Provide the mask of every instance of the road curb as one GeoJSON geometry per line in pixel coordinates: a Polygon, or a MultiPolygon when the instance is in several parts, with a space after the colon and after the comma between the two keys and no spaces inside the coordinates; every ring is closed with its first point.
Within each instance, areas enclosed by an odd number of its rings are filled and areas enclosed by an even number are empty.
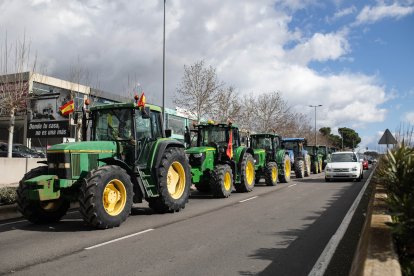
{"type": "Polygon", "coordinates": [[[19,212],[17,208],[17,204],[14,204],[10,205],[6,205],[0,206],[0,222],[5,220],[12,219],[21,218],[22,216],[20,212],[19,212]]]}
{"type": "Polygon", "coordinates": [[[374,183],[375,186],[373,194],[370,201],[366,220],[361,235],[351,269],[350,275],[380,275],[401,276],[401,269],[394,246],[390,227],[385,223],[392,222],[391,216],[387,214],[387,209],[386,202],[387,196],[384,192],[384,188],[382,184],[374,183]]]}

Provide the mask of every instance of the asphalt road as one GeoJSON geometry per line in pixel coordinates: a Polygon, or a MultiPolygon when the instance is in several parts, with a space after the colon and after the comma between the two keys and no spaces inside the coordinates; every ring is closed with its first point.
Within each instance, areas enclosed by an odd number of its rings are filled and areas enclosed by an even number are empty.
{"type": "Polygon", "coordinates": [[[47,225],[33,225],[23,220],[12,221],[5,224],[0,223],[0,274],[27,275],[282,275],[305,275],[309,273],[360,191],[366,179],[361,182],[325,182],[322,173],[274,187],[258,186],[251,193],[234,193],[227,199],[216,199],[194,192],[187,207],[181,213],[156,215],[144,204],[135,205],[131,216],[118,228],[106,230],[93,230],[84,225],[79,214],[75,211],[68,214],[61,222],[47,225]]]}

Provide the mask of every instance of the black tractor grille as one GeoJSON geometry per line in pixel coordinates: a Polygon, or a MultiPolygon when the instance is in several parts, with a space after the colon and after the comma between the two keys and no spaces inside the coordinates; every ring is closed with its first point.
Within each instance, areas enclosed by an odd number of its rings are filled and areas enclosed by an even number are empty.
{"type": "Polygon", "coordinates": [[[72,174],[70,162],[71,162],[69,153],[47,153],[47,157],[49,169],[49,174],[53,174],[58,176],[59,178],[64,179],[70,179],[72,178],[72,174]]]}

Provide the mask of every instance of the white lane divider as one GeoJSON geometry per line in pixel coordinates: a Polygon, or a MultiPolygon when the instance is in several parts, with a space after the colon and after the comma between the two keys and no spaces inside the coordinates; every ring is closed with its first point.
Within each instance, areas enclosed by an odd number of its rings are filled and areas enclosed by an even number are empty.
{"type": "Polygon", "coordinates": [[[27,220],[19,220],[17,221],[16,221],[5,223],[0,224],[0,226],[3,226],[12,224],[16,224],[24,222],[27,222],[27,220]]]}
{"type": "Polygon", "coordinates": [[[291,187],[298,185],[296,184],[292,184],[288,186],[288,188],[291,187]]]}
{"type": "Polygon", "coordinates": [[[239,201],[239,203],[241,203],[254,199],[258,197],[259,196],[255,196],[244,200],[239,201]]]}
{"type": "Polygon", "coordinates": [[[112,243],[129,238],[146,233],[155,230],[151,228],[146,230],[145,230],[132,234],[122,237],[109,241],[102,243],[89,247],[85,248],[85,250],[88,250],[103,246],[108,244],[112,243]]]}

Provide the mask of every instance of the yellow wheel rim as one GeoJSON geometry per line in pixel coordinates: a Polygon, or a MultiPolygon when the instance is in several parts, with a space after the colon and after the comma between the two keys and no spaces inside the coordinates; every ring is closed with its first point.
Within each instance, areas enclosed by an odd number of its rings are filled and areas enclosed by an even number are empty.
{"type": "Polygon", "coordinates": [[[173,199],[178,199],[183,195],[185,188],[186,183],[185,182],[185,172],[184,168],[181,163],[180,163],[176,161],[171,164],[171,165],[168,171],[167,178],[167,188],[169,193],[173,199]]]}
{"type": "Polygon", "coordinates": [[[104,208],[107,213],[112,216],[115,216],[119,214],[124,210],[126,203],[127,194],[126,189],[122,181],[114,179],[107,183],[104,189],[102,199],[104,208]]]}
{"type": "Polygon", "coordinates": [[[226,172],[224,178],[224,187],[226,191],[229,191],[231,189],[231,185],[232,181],[231,176],[229,172],[226,172]]]}
{"type": "Polygon", "coordinates": [[[247,183],[248,185],[252,185],[254,180],[254,166],[252,162],[250,161],[248,161],[246,165],[246,175],[247,183]]]}
{"type": "Polygon", "coordinates": [[[291,164],[289,159],[286,159],[285,162],[285,176],[289,178],[291,173],[291,164]]]}
{"type": "Polygon", "coordinates": [[[272,181],[275,182],[277,181],[278,173],[277,169],[278,168],[274,167],[272,169],[272,181]]]}

